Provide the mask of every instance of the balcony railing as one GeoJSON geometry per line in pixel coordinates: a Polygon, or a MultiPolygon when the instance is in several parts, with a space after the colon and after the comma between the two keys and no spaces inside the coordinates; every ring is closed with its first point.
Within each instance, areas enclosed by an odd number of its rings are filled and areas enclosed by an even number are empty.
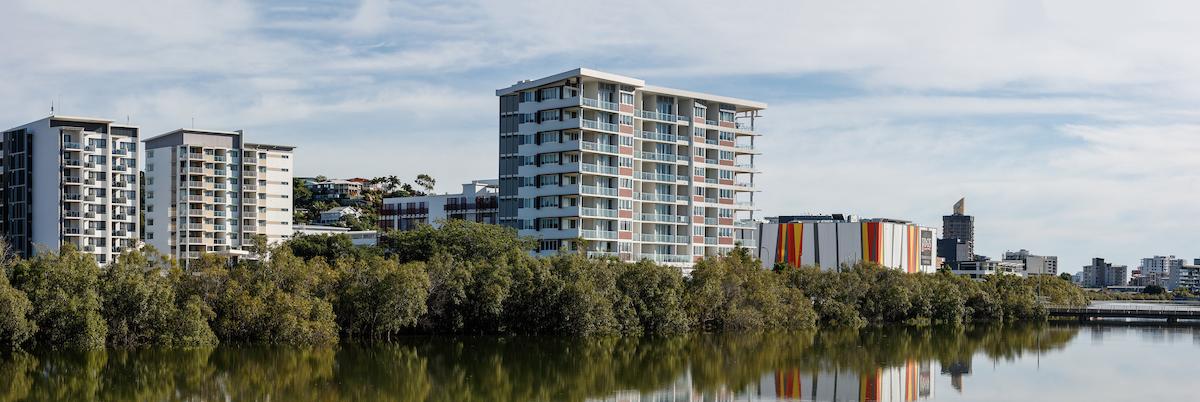
{"type": "Polygon", "coordinates": [[[652,201],[673,203],[677,200],[677,196],[672,194],[650,193],[643,193],[639,192],[634,194],[634,198],[645,201],[652,201]]]}
{"type": "Polygon", "coordinates": [[[653,160],[667,162],[676,162],[678,159],[676,154],[660,153],[640,151],[635,152],[635,157],[642,159],[653,160]]]}
{"type": "Polygon", "coordinates": [[[601,152],[614,153],[618,153],[618,147],[614,145],[602,144],[591,142],[582,141],[580,142],[582,150],[587,150],[601,152]]]}
{"type": "Polygon", "coordinates": [[[740,123],[736,123],[736,128],[741,130],[750,131],[754,131],[753,125],[748,123],[742,123],[738,122],[740,123]]]}
{"type": "Polygon", "coordinates": [[[680,236],[665,234],[642,234],[636,233],[632,235],[634,241],[666,243],[673,243],[680,244],[687,243],[688,239],[687,236],[680,236]]]}
{"type": "Polygon", "coordinates": [[[613,132],[619,132],[619,126],[616,124],[604,122],[594,121],[593,120],[581,119],[580,121],[581,127],[589,129],[601,130],[613,132]]]}
{"type": "Polygon", "coordinates": [[[614,102],[603,101],[596,99],[581,97],[581,104],[585,106],[604,109],[614,111],[619,111],[619,105],[614,102]]]}
{"type": "Polygon", "coordinates": [[[614,218],[618,217],[618,211],[614,209],[590,208],[581,208],[580,211],[582,216],[614,218]]]}
{"type": "Polygon", "coordinates": [[[584,194],[606,196],[612,196],[614,197],[618,195],[618,189],[614,188],[603,187],[595,186],[580,186],[580,193],[584,194]]]}
{"type": "Polygon", "coordinates": [[[74,150],[80,150],[83,148],[82,144],[74,142],[64,142],[63,145],[65,149],[74,150]]]}
{"type": "Polygon", "coordinates": [[[681,263],[687,263],[692,262],[691,256],[687,255],[661,254],[634,254],[635,258],[640,260],[643,259],[656,262],[681,263]]]}
{"type": "Polygon", "coordinates": [[[675,182],[675,180],[684,179],[679,176],[673,174],[669,174],[648,172],[642,172],[638,174],[639,178],[643,180],[659,181],[670,182],[675,182]]]}
{"type": "Polygon", "coordinates": [[[642,118],[658,120],[670,122],[675,122],[679,120],[687,120],[684,117],[676,115],[666,113],[662,113],[653,111],[638,110],[640,111],[636,111],[635,115],[642,118]]]}
{"type": "Polygon", "coordinates": [[[580,169],[582,172],[614,175],[617,175],[619,171],[618,167],[614,166],[608,166],[580,163],[580,169]]]}
{"type": "Polygon", "coordinates": [[[647,139],[666,142],[676,142],[679,138],[673,134],[667,133],[662,133],[647,131],[638,130],[637,132],[638,136],[642,138],[647,139]]]}
{"type": "Polygon", "coordinates": [[[662,222],[671,223],[686,223],[687,217],[678,215],[656,214],[637,214],[637,219],[644,221],[662,222]]]}
{"type": "Polygon", "coordinates": [[[587,230],[581,230],[580,232],[582,237],[587,238],[610,239],[618,239],[618,232],[614,231],[587,230]]]}

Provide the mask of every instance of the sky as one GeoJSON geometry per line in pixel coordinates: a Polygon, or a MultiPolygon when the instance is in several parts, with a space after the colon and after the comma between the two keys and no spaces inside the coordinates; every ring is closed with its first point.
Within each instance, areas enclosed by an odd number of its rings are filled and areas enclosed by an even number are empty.
{"type": "Polygon", "coordinates": [[[12,127],[47,116],[52,102],[59,114],[105,117],[140,125],[146,137],[182,127],[245,131],[250,141],[296,145],[296,175],[341,177],[430,174],[438,180],[437,191],[455,191],[460,182],[497,176],[497,88],[583,66],[643,79],[649,84],[762,101],[770,105],[759,121],[761,216],[825,211],[904,219],[935,227],[961,196],[976,219],[976,252],[994,257],[1018,248],[1060,257],[1060,271],[1077,272],[1095,256],[1135,268],[1142,257],[1171,254],[1189,260],[1200,256],[1195,225],[1200,214],[1200,46],[1200,3],[1177,1],[801,1],[710,2],[698,1],[384,1],[124,0],[120,1],[1,0],[0,11],[0,125],[12,127]]]}

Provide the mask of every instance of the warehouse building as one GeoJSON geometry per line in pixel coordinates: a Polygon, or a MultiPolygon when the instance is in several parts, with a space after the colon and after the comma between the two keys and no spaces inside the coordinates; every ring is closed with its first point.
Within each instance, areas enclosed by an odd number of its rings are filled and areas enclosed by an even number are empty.
{"type": "Polygon", "coordinates": [[[866,261],[874,262],[886,267],[912,273],[920,272],[933,273],[938,267],[935,229],[921,226],[902,220],[874,218],[870,219],[859,219],[851,215],[833,214],[825,215],[783,216],[771,218],[759,225],[757,254],[766,269],[780,262],[794,266],[817,266],[826,270],[832,270],[866,261]]]}

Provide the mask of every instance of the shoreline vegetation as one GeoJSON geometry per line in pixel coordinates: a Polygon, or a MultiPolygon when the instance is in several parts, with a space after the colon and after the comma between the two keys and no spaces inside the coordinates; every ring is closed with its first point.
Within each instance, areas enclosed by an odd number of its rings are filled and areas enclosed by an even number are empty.
{"type": "Polygon", "coordinates": [[[704,258],[687,279],[675,268],[646,262],[628,263],[564,252],[550,257],[530,257],[532,242],[501,226],[451,220],[440,226],[382,235],[379,247],[354,247],[346,236],[301,236],[270,249],[270,261],[231,261],[208,253],[183,272],[175,261],[152,250],[130,251],[102,270],[93,259],[66,246],[57,253],[42,253],[29,259],[4,258],[0,286],[0,340],[3,348],[96,349],[110,347],[167,346],[181,347],[210,346],[221,342],[311,345],[332,344],[344,340],[390,340],[398,336],[426,334],[569,335],[666,335],[697,331],[794,330],[832,327],[961,325],[965,323],[1039,321],[1047,317],[1037,295],[1052,304],[1085,305],[1089,300],[1081,289],[1057,277],[1022,278],[1002,275],[978,282],[946,273],[908,274],[865,263],[835,272],[780,266],[767,271],[742,247],[725,256],[704,258]]]}

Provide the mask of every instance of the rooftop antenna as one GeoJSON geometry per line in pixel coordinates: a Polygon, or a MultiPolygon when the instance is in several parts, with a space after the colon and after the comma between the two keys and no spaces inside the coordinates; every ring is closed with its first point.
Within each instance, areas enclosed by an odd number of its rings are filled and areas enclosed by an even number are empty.
{"type": "Polygon", "coordinates": [[[194,117],[195,116],[191,117],[191,128],[195,129],[194,121],[194,117]]]}
{"type": "Polygon", "coordinates": [[[55,107],[55,103],[56,102],[52,101],[50,107],[50,115],[52,116],[54,115],[55,107]]]}

